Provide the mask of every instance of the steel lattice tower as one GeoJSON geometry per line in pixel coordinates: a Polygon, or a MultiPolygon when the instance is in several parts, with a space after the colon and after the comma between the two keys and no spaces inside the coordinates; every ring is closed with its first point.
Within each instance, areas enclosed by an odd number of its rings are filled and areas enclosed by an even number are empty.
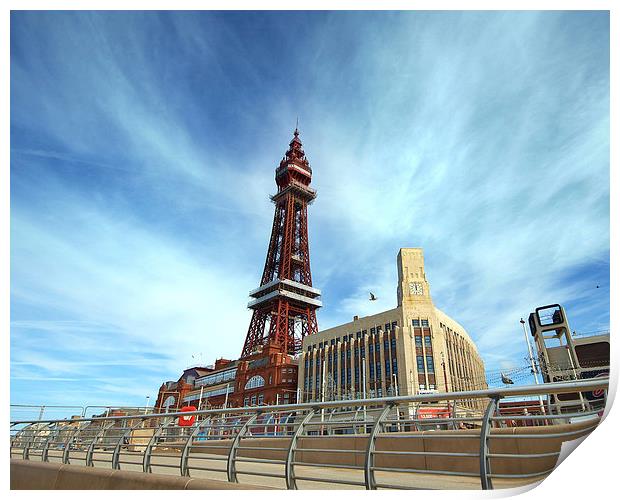
{"type": "Polygon", "coordinates": [[[296,128],[288,150],[274,173],[278,191],[271,199],[275,205],[273,225],[263,273],[259,288],[250,292],[251,301],[247,305],[253,312],[241,358],[250,356],[268,344],[277,346],[280,352],[293,355],[301,351],[303,336],[317,333],[316,309],[321,307],[320,291],[312,286],[309,250],[307,208],[316,196],[316,191],[310,187],[312,171],[306,157],[296,128]]]}

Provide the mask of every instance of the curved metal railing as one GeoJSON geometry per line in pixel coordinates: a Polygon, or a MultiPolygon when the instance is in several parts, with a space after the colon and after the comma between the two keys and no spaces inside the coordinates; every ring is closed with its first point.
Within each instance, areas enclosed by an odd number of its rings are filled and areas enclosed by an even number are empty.
{"type": "Polygon", "coordinates": [[[515,486],[542,479],[553,470],[561,449],[561,443],[588,434],[598,425],[606,400],[607,379],[590,380],[452,393],[444,393],[371,399],[303,403],[288,405],[216,409],[180,413],[142,414],[108,417],[76,418],[69,420],[23,420],[11,422],[11,457],[96,467],[212,477],[231,481],[296,489],[310,482],[370,489],[387,488],[409,489],[462,487],[464,483],[484,489],[515,486]],[[566,405],[566,395],[575,394],[574,406],[566,405]],[[554,405],[557,393],[564,396],[561,405],[554,405]],[[190,426],[181,417],[195,416],[190,426]],[[522,401],[525,396],[537,396],[536,400],[522,401]]]}

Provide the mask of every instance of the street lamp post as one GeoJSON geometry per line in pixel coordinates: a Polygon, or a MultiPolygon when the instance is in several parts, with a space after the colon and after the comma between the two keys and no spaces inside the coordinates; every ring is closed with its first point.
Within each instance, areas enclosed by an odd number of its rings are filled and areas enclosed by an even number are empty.
{"type": "Polygon", "coordinates": [[[148,411],[149,403],[150,396],[147,395],[146,398],[146,404],[144,414],[146,415],[148,411]]]}

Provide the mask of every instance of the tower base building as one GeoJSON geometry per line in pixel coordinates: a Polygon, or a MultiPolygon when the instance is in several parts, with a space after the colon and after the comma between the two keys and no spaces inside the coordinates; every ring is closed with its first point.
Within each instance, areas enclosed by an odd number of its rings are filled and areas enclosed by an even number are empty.
{"type": "Polygon", "coordinates": [[[397,257],[398,273],[397,308],[360,318],[356,315],[351,322],[325,330],[303,339],[303,351],[299,366],[299,388],[303,401],[338,400],[420,394],[418,393],[476,390],[487,388],[483,361],[465,328],[434,305],[430,293],[430,286],[425,274],[423,251],[419,248],[401,248],[397,257]]]}

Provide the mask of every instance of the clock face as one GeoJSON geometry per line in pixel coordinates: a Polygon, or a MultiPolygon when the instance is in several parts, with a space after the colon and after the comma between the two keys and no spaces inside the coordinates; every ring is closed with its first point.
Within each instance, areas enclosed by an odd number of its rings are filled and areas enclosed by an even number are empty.
{"type": "Polygon", "coordinates": [[[422,283],[418,282],[411,282],[410,284],[409,282],[410,292],[413,295],[423,295],[423,287],[422,283]]]}

